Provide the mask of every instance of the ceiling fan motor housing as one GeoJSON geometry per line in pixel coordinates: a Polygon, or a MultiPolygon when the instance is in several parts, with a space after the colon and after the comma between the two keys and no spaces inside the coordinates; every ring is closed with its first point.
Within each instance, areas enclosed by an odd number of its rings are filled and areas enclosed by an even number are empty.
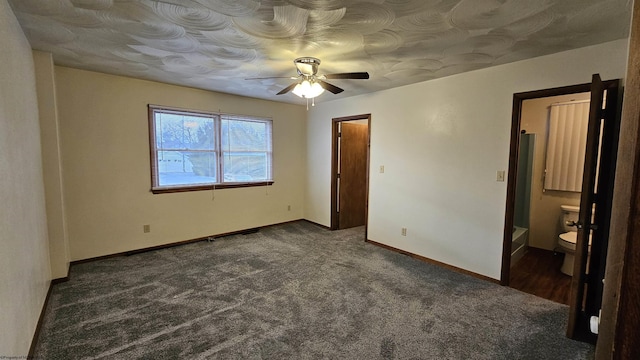
{"type": "Polygon", "coordinates": [[[316,58],[312,57],[301,57],[294,60],[294,63],[296,67],[297,71],[299,75],[308,76],[313,76],[317,74],[318,68],[320,64],[320,60],[316,58]]]}

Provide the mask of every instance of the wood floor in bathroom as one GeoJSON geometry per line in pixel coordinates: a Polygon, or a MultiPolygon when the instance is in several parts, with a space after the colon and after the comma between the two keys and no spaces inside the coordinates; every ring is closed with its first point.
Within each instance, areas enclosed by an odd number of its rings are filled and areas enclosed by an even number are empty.
{"type": "Polygon", "coordinates": [[[511,268],[510,283],[510,287],[544,298],[560,303],[569,304],[569,298],[571,277],[559,272],[564,258],[564,254],[542,249],[534,248],[529,247],[523,257],[511,268]]]}

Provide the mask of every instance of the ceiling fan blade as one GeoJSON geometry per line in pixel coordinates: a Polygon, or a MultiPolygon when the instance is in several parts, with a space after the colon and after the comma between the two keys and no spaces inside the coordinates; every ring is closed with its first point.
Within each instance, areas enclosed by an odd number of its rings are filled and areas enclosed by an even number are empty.
{"type": "Polygon", "coordinates": [[[351,72],[347,73],[342,73],[326,74],[323,76],[327,79],[369,79],[369,75],[368,72],[351,72]]]}
{"type": "Polygon", "coordinates": [[[317,80],[318,83],[326,90],[334,94],[337,94],[343,92],[344,90],[338,87],[326,82],[321,80],[317,80]]]}
{"type": "Polygon", "coordinates": [[[298,78],[296,77],[254,77],[252,78],[245,78],[245,80],[258,80],[275,79],[289,79],[294,80],[298,78]]]}
{"type": "Polygon", "coordinates": [[[289,92],[294,89],[297,84],[298,83],[292,83],[292,84],[282,90],[275,95],[280,95],[285,94],[289,92]]]}

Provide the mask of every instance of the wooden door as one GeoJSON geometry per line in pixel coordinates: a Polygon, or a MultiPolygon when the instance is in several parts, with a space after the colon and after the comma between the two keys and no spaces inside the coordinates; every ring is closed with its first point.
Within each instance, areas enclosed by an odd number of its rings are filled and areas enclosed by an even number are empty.
{"type": "Polygon", "coordinates": [[[604,276],[606,253],[612,205],[611,198],[615,168],[619,126],[618,81],[608,82],[606,86],[596,73],[591,80],[591,97],[581,196],[579,219],[576,225],[578,229],[573,275],[571,285],[571,292],[569,321],[567,329],[567,337],[594,342],[596,338],[589,330],[590,316],[598,316],[602,298],[602,280],[604,276]],[[607,92],[605,109],[603,106],[605,87],[607,92]],[[591,213],[595,204],[595,214],[591,213]],[[591,236],[591,246],[588,244],[591,236]]]}
{"type": "Polygon", "coordinates": [[[640,221],[640,101],[640,27],[640,1],[635,1],[633,5],[633,18],[629,43],[629,53],[626,77],[624,83],[624,102],[620,126],[618,153],[622,156],[618,159],[615,177],[615,186],[610,236],[610,243],[607,256],[608,267],[604,287],[601,320],[595,355],[595,359],[640,359],[640,285],[640,221]]]}
{"type": "Polygon", "coordinates": [[[366,199],[367,193],[366,189],[367,169],[368,137],[368,125],[342,122],[340,132],[338,150],[339,154],[338,167],[338,229],[343,229],[365,225],[366,205],[366,199]]]}

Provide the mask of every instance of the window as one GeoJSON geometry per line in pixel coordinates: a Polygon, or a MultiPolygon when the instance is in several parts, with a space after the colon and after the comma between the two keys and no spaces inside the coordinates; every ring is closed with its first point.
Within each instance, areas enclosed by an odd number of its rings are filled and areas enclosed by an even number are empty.
{"type": "Polygon", "coordinates": [[[549,123],[546,153],[544,184],[544,190],[551,190],[580,192],[582,188],[583,171],[589,118],[590,100],[573,101],[553,104],[549,107],[549,123]]]}
{"type": "Polygon", "coordinates": [[[218,188],[266,185],[272,184],[272,138],[271,134],[272,120],[245,116],[191,111],[174,109],[149,105],[150,142],[151,148],[152,192],[156,193],[199,190],[218,188]]]}

